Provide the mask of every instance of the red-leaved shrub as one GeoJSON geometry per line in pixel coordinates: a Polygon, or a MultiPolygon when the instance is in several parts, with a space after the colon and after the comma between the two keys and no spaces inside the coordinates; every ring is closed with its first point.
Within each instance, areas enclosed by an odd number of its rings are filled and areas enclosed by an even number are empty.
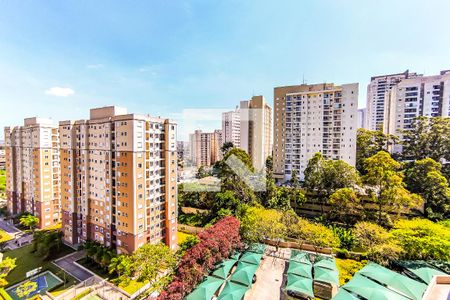
{"type": "Polygon", "coordinates": [[[235,217],[229,216],[220,220],[214,225],[198,234],[200,242],[186,252],[179,262],[173,281],[168,286],[159,296],[157,300],[181,300],[197,286],[208,272],[213,269],[214,265],[230,256],[234,250],[241,249],[242,245],[239,233],[240,222],[235,217]]]}

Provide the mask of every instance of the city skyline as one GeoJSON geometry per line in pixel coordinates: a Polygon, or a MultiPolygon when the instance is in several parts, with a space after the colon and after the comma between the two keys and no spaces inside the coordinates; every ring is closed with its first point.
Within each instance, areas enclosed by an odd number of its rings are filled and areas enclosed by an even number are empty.
{"type": "MultiPolygon", "coordinates": [[[[309,84],[328,82],[339,84],[351,82],[360,83],[359,107],[365,107],[367,86],[371,76],[409,71],[431,75],[450,67],[450,58],[445,54],[450,45],[450,37],[444,33],[450,22],[445,16],[449,3],[438,1],[440,10],[433,9],[436,5],[423,6],[421,1],[368,3],[353,1],[338,4],[328,1],[317,3],[301,3],[289,1],[281,4],[228,2],[215,5],[196,2],[137,4],[132,7],[113,3],[109,5],[68,2],[43,5],[28,3],[3,3],[0,15],[0,101],[2,105],[1,127],[18,124],[23,118],[31,116],[52,117],[55,122],[66,118],[83,119],[88,107],[112,105],[127,106],[133,111],[148,112],[178,120],[183,108],[208,108],[228,110],[235,108],[235,103],[255,95],[263,95],[269,104],[273,106],[273,87],[300,83],[304,80],[309,84]],[[427,43],[414,43],[414,47],[405,48],[413,38],[427,34],[427,43]],[[319,36],[327,36],[327,43],[322,43],[319,36]],[[409,14],[403,13],[407,3],[409,14]],[[433,30],[429,30],[429,24],[434,24],[433,30]],[[339,32],[351,32],[345,36],[339,32]],[[96,13],[101,7],[103,14],[96,13]]],[[[220,117],[215,127],[220,128],[220,117]]]]}

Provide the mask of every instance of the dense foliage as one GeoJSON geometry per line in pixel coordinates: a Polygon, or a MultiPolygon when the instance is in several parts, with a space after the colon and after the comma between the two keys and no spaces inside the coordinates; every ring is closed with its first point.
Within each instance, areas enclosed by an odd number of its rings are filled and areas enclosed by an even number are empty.
{"type": "Polygon", "coordinates": [[[242,247],[240,239],[239,230],[240,225],[238,220],[233,217],[225,217],[209,228],[206,229],[198,235],[200,242],[188,250],[181,259],[176,270],[174,279],[164,291],[160,295],[158,299],[182,300],[203,278],[214,266],[217,263],[230,256],[233,251],[242,247]]]}

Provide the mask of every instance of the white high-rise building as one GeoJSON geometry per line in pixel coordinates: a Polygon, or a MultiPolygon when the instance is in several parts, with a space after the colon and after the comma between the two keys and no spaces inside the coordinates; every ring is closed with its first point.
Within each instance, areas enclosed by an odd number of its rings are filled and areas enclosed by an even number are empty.
{"type": "Polygon", "coordinates": [[[403,79],[412,78],[419,76],[422,76],[415,73],[411,73],[407,70],[402,73],[376,76],[372,77],[367,89],[367,103],[366,107],[367,111],[366,120],[366,124],[365,128],[371,130],[375,130],[380,129],[384,122],[385,101],[386,93],[390,91],[391,88],[403,79]]]}
{"type": "Polygon", "coordinates": [[[357,114],[357,122],[358,120],[357,128],[365,128],[366,126],[366,108],[360,108],[362,109],[358,109],[357,114]]]}
{"type": "Polygon", "coordinates": [[[272,143],[272,109],[266,102],[263,96],[253,96],[251,100],[240,102],[240,147],[248,153],[256,170],[260,170],[264,168],[267,157],[271,155],[272,143]]]}
{"type": "Polygon", "coordinates": [[[222,113],[222,129],[223,141],[224,143],[229,142],[233,143],[234,147],[240,147],[240,138],[241,134],[240,125],[240,111],[238,107],[233,111],[231,111],[222,113]]]}
{"type": "MultiPolygon", "coordinates": [[[[421,116],[432,117],[450,117],[450,71],[442,71],[439,75],[431,76],[423,76],[405,79],[396,84],[386,96],[385,115],[383,126],[384,132],[398,136],[402,139],[402,131],[410,129],[414,118],[421,116]]],[[[402,150],[400,145],[395,145],[393,151],[398,152],[402,150]]]]}
{"type": "Polygon", "coordinates": [[[346,84],[339,86],[329,83],[278,87],[274,88],[274,97],[275,109],[273,161],[274,177],[281,182],[291,179],[293,169],[297,171],[300,178],[304,178],[304,172],[309,160],[317,153],[322,153],[326,159],[343,160],[351,165],[355,165],[356,159],[356,141],[358,94],[358,83],[346,84]]]}

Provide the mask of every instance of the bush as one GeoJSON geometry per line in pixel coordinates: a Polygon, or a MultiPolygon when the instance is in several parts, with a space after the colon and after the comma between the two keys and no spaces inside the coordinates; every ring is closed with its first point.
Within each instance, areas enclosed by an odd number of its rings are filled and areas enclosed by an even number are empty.
{"type": "Polygon", "coordinates": [[[367,261],[359,261],[348,259],[338,259],[340,258],[336,259],[336,263],[339,271],[339,284],[342,285],[348,282],[354,275],[357,272],[364,267],[367,263],[367,261]]]}
{"type": "Polygon", "coordinates": [[[203,278],[209,270],[213,269],[215,264],[230,256],[233,251],[242,247],[240,240],[239,229],[240,225],[237,219],[231,216],[224,218],[211,227],[201,232],[198,236],[200,242],[187,251],[180,261],[173,280],[171,284],[162,292],[158,298],[160,300],[182,300],[203,278]]]}

